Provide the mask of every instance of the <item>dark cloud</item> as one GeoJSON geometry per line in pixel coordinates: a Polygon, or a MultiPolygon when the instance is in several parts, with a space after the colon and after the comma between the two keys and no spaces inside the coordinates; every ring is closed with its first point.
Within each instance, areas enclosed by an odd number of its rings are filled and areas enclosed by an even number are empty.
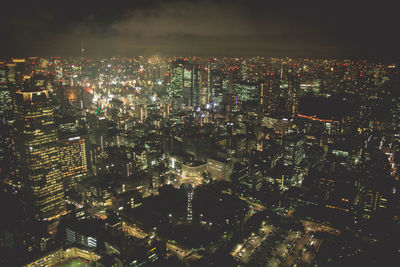
{"type": "Polygon", "coordinates": [[[373,6],[359,6],[355,4],[318,5],[308,2],[283,1],[272,4],[268,1],[148,1],[108,1],[108,5],[93,1],[81,1],[82,3],[65,2],[65,6],[37,6],[33,4],[19,8],[17,12],[7,12],[1,20],[3,27],[0,32],[4,39],[0,46],[2,56],[23,55],[78,55],[82,41],[88,54],[97,55],[137,55],[142,54],[193,55],[260,55],[273,56],[352,57],[389,58],[398,59],[400,54],[397,48],[400,44],[396,32],[398,26],[395,11],[391,6],[379,5],[373,6]]]}

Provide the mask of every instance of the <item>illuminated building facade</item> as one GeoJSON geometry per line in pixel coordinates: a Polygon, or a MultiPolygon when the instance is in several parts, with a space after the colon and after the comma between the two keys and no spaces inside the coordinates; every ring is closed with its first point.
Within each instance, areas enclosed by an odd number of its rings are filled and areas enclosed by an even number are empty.
{"type": "MultiPolygon", "coordinates": [[[[9,169],[11,167],[12,155],[13,148],[11,134],[12,136],[12,110],[13,106],[11,92],[7,82],[7,70],[5,62],[0,62],[0,118],[0,166],[1,170],[5,170],[9,169]]],[[[3,175],[4,171],[2,171],[3,175]]]]}
{"type": "Polygon", "coordinates": [[[235,84],[233,90],[236,96],[237,95],[238,96],[238,100],[242,102],[251,101],[258,101],[259,97],[259,90],[257,85],[256,84],[238,83],[239,84],[235,84]]]}
{"type": "Polygon", "coordinates": [[[284,165],[286,166],[290,166],[294,167],[299,166],[302,161],[304,157],[305,152],[304,149],[304,140],[302,137],[295,134],[291,134],[293,135],[286,135],[283,141],[284,147],[284,165]]]}
{"type": "Polygon", "coordinates": [[[208,71],[202,68],[201,67],[198,71],[199,91],[199,106],[203,106],[202,107],[206,106],[207,103],[209,103],[209,94],[210,88],[209,90],[208,75],[208,71]]]}
{"type": "Polygon", "coordinates": [[[94,262],[102,258],[91,249],[76,247],[72,246],[74,247],[60,248],[45,255],[29,263],[25,267],[48,266],[57,266],[64,263],[78,258],[90,262],[94,262]]]}
{"type": "Polygon", "coordinates": [[[263,111],[267,114],[272,114],[276,113],[278,109],[279,93],[279,77],[273,73],[267,72],[266,75],[265,80],[260,86],[260,92],[259,103],[262,108],[263,111]]]}
{"type": "Polygon", "coordinates": [[[207,163],[207,172],[211,179],[216,180],[223,180],[228,181],[230,180],[230,176],[232,172],[232,169],[228,160],[222,159],[213,158],[209,157],[207,163]]]}
{"type": "Polygon", "coordinates": [[[191,101],[191,105],[195,107],[198,107],[200,104],[200,71],[198,67],[194,67],[193,69],[192,76],[192,86],[191,101]]]}
{"type": "Polygon", "coordinates": [[[170,91],[170,95],[174,98],[174,107],[176,108],[180,108],[182,100],[184,87],[184,62],[181,60],[177,60],[172,63],[171,82],[170,91]]]}
{"type": "Polygon", "coordinates": [[[223,87],[223,72],[219,70],[215,69],[213,69],[209,71],[210,79],[209,78],[211,96],[210,97],[210,102],[214,103],[213,104],[213,107],[215,107],[214,104],[218,104],[222,102],[223,92],[224,94],[223,87]]]}
{"type": "Polygon", "coordinates": [[[25,198],[28,204],[32,205],[33,211],[36,218],[43,220],[50,220],[55,219],[65,214],[64,191],[60,166],[60,162],[58,130],[54,120],[53,109],[50,102],[49,92],[47,90],[41,91],[32,91],[16,92],[16,108],[15,112],[16,122],[16,140],[18,167],[17,174],[23,184],[25,198]]]}
{"type": "Polygon", "coordinates": [[[68,243],[81,245],[90,248],[96,248],[98,242],[96,237],[88,236],[83,234],[76,230],[72,228],[67,227],[66,230],[66,240],[68,243]]]}
{"type": "Polygon", "coordinates": [[[297,134],[293,133],[293,134],[286,135],[283,139],[283,162],[285,169],[285,174],[282,180],[282,185],[286,185],[290,187],[301,184],[303,179],[303,175],[302,170],[305,170],[305,168],[301,166],[305,157],[305,139],[301,136],[297,134]]]}
{"type": "Polygon", "coordinates": [[[193,83],[192,79],[193,69],[188,66],[187,65],[184,69],[183,81],[183,103],[187,106],[191,106],[192,104],[192,98],[193,92],[192,93],[193,86],[192,88],[193,83]]]}
{"type": "Polygon", "coordinates": [[[15,87],[15,86],[17,82],[16,68],[16,64],[10,63],[8,63],[7,66],[7,70],[6,74],[7,80],[8,85],[11,86],[15,87]]]}
{"type": "Polygon", "coordinates": [[[7,81],[7,74],[6,65],[1,62],[0,63],[0,104],[1,102],[0,109],[0,120],[4,121],[9,119],[10,112],[12,107],[12,100],[11,93],[8,86],[7,81]]]}
{"type": "Polygon", "coordinates": [[[183,164],[182,167],[182,176],[185,177],[202,177],[203,173],[206,173],[207,169],[207,165],[206,163],[198,162],[190,162],[186,164],[183,164]]]}
{"type": "Polygon", "coordinates": [[[86,177],[88,169],[87,168],[86,152],[85,143],[85,138],[81,136],[75,136],[68,136],[61,139],[60,150],[60,158],[61,164],[62,176],[64,183],[65,189],[67,190],[75,187],[77,182],[79,182],[82,178],[86,177]]]}
{"type": "Polygon", "coordinates": [[[400,141],[400,105],[399,98],[397,97],[393,97],[392,100],[392,106],[391,110],[392,116],[392,126],[394,130],[394,138],[397,143],[399,143],[400,141]]]}

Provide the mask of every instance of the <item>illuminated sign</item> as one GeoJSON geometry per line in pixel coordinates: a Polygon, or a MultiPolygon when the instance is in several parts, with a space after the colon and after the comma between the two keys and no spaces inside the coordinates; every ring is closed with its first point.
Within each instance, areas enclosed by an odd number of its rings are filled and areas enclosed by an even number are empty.
{"type": "Polygon", "coordinates": [[[23,63],[27,61],[24,59],[12,59],[13,63],[23,63]]]}
{"type": "Polygon", "coordinates": [[[69,138],[69,141],[78,140],[80,139],[80,136],[76,137],[69,138]]]}

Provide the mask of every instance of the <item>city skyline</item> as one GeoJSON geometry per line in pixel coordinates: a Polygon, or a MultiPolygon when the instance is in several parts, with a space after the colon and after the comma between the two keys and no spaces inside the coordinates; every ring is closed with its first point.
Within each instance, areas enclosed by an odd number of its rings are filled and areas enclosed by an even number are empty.
{"type": "Polygon", "coordinates": [[[146,266],[293,266],[348,266],[386,263],[400,259],[400,245],[396,238],[400,232],[400,159],[400,65],[359,60],[246,57],[126,57],[88,56],[84,54],[76,57],[27,57],[0,61],[0,98],[4,104],[0,114],[0,187],[1,211],[7,215],[1,222],[0,232],[4,239],[0,246],[0,262],[6,266],[56,266],[60,264],[92,264],[98,266],[125,266],[142,264],[146,266]]]}
{"type": "Polygon", "coordinates": [[[27,2],[9,1],[3,5],[0,20],[0,210],[0,266],[47,267],[93,266],[100,267],[232,267],[391,266],[400,260],[400,78],[400,38],[398,34],[398,10],[391,4],[380,2],[373,4],[306,1],[174,0],[89,1],[48,2],[27,2]]]}

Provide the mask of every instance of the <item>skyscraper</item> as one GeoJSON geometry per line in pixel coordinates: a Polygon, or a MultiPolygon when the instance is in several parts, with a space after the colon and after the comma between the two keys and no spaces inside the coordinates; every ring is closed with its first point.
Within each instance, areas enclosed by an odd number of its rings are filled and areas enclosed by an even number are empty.
{"type": "Polygon", "coordinates": [[[268,71],[265,76],[264,80],[261,84],[260,89],[260,96],[259,98],[260,102],[259,102],[261,107],[263,111],[264,112],[269,115],[272,114],[276,113],[278,111],[279,97],[280,90],[279,85],[279,79],[278,75],[274,75],[276,74],[268,71]]]}
{"type": "Polygon", "coordinates": [[[76,186],[77,182],[78,182],[87,175],[87,164],[86,157],[85,140],[84,136],[80,136],[79,134],[72,134],[68,135],[64,135],[61,139],[60,146],[60,159],[61,163],[62,175],[66,191],[76,186]]]}
{"type": "Polygon", "coordinates": [[[191,105],[194,107],[199,107],[200,103],[200,73],[199,66],[195,66],[193,67],[192,78],[192,84],[191,105]]]}
{"type": "Polygon", "coordinates": [[[222,81],[223,83],[223,72],[220,70],[216,69],[212,69],[211,71],[210,69],[210,81],[209,79],[210,85],[211,97],[211,102],[216,104],[220,104],[222,102],[223,92],[222,81]]]}
{"type": "Polygon", "coordinates": [[[210,98],[209,90],[208,75],[208,71],[203,68],[199,68],[198,77],[199,75],[199,106],[205,107],[208,102],[209,104],[209,96],[210,98]]]}
{"type": "Polygon", "coordinates": [[[12,99],[8,84],[7,83],[7,74],[6,65],[4,62],[0,62],[0,104],[1,102],[0,109],[0,120],[4,122],[8,120],[10,116],[10,112],[12,108],[12,99]]]}
{"type": "Polygon", "coordinates": [[[6,174],[9,170],[10,164],[12,160],[12,144],[11,133],[12,125],[11,127],[12,111],[12,98],[7,81],[7,71],[5,62],[0,62],[0,125],[0,177],[6,174]]]}
{"type": "Polygon", "coordinates": [[[258,86],[257,84],[245,83],[237,83],[239,84],[235,84],[233,89],[234,93],[238,96],[238,100],[242,102],[251,101],[257,101],[259,98],[259,91],[258,86]]]}
{"type": "Polygon", "coordinates": [[[174,108],[180,109],[182,101],[184,86],[184,61],[182,60],[177,60],[172,63],[171,80],[170,95],[172,96],[174,104],[173,103],[174,108]]]}
{"type": "Polygon", "coordinates": [[[60,166],[60,162],[58,130],[54,118],[53,108],[50,102],[49,92],[46,90],[39,90],[35,87],[16,93],[15,121],[16,131],[16,150],[18,165],[18,169],[17,174],[23,185],[23,189],[25,200],[27,205],[31,205],[33,214],[37,219],[44,220],[53,220],[64,214],[66,210],[64,200],[64,191],[60,166]]]}
{"type": "Polygon", "coordinates": [[[193,105],[192,101],[193,93],[193,82],[192,78],[193,74],[193,69],[187,62],[184,67],[184,72],[183,95],[183,102],[185,105],[186,106],[191,106],[193,105]]]}
{"type": "Polygon", "coordinates": [[[284,151],[284,165],[294,167],[299,166],[302,161],[303,160],[305,151],[304,150],[304,139],[300,136],[296,134],[293,133],[285,136],[283,141],[284,151]]]}

